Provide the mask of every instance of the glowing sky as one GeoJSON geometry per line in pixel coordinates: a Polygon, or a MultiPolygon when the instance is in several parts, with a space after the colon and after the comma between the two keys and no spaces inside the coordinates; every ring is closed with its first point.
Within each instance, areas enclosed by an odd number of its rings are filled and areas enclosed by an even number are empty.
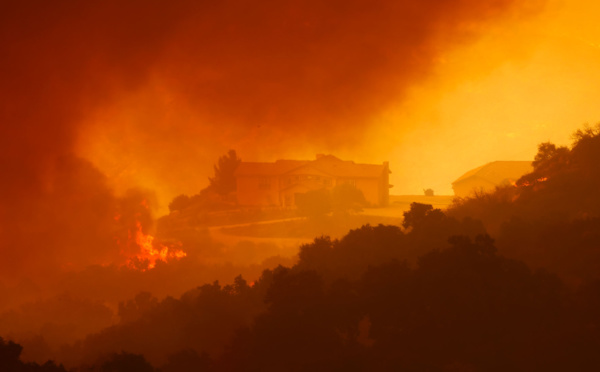
{"type": "MultiPolygon", "coordinates": [[[[413,76],[392,77],[390,83],[407,85],[405,90],[395,90],[378,80],[353,87],[352,68],[346,76],[349,82],[338,82],[330,94],[340,94],[339,100],[328,96],[326,104],[334,105],[329,114],[309,99],[322,99],[324,92],[317,92],[311,98],[310,89],[323,87],[315,84],[300,88],[290,107],[281,107],[277,94],[290,94],[290,90],[275,86],[272,77],[254,93],[262,99],[275,101],[272,111],[258,106],[255,118],[243,117],[253,112],[252,106],[234,107],[242,98],[223,100],[208,98],[218,108],[208,114],[197,91],[168,79],[182,79],[178,73],[158,71],[138,89],[120,94],[117,100],[87,118],[88,124],[79,144],[79,152],[99,166],[119,189],[140,185],[157,191],[163,204],[179,193],[195,193],[205,185],[215,159],[230,148],[235,148],[243,159],[271,161],[280,158],[311,158],[317,153],[328,153],[359,162],[390,161],[394,194],[420,194],[424,188],[433,188],[437,194],[451,194],[451,182],[466,171],[491,160],[531,160],[539,143],[545,140],[567,145],[571,133],[584,123],[600,120],[600,107],[596,101],[600,88],[600,30],[595,24],[600,8],[595,2],[580,1],[548,2],[541,12],[530,15],[509,15],[499,21],[478,23],[468,18],[464,27],[474,27],[473,35],[458,41],[431,36],[426,48],[438,48],[424,53],[424,58],[429,58],[423,72],[411,65],[404,66],[413,76]],[[358,96],[366,103],[356,111],[360,123],[347,122],[349,109],[344,109],[345,89],[362,89],[366,86],[374,89],[371,99],[366,91],[358,96]],[[385,102],[373,103],[368,101],[385,95],[390,92],[385,102]],[[273,92],[259,91],[272,86],[273,92]],[[306,112],[296,107],[306,105],[306,112]],[[186,89],[194,99],[185,96],[186,89]]],[[[246,74],[244,67],[224,71],[204,71],[203,81],[219,80],[221,73],[246,74]]],[[[317,65],[329,61],[321,58],[306,58],[309,69],[325,74],[333,67],[317,65]]],[[[290,84],[301,84],[301,79],[286,78],[290,84]]],[[[240,94],[252,94],[252,88],[243,87],[240,94]]],[[[398,46],[401,52],[411,51],[412,46],[398,46]]],[[[365,62],[365,68],[378,68],[382,66],[365,62]]],[[[383,73],[393,71],[393,67],[383,65],[383,73]]],[[[248,97],[251,104],[258,105],[253,97],[248,97]]],[[[338,62],[342,66],[344,59],[342,53],[338,62]]],[[[394,45],[386,41],[385,49],[394,45]]],[[[196,75],[198,70],[187,67],[196,75]]]]}
{"type": "Polygon", "coordinates": [[[15,211],[4,210],[9,219],[35,197],[52,193],[57,159],[73,152],[97,167],[105,182],[118,193],[135,186],[156,191],[163,212],[173,195],[192,194],[205,187],[216,159],[233,147],[243,160],[270,161],[281,158],[312,158],[320,152],[359,162],[390,162],[394,194],[420,194],[424,188],[433,188],[437,194],[451,194],[450,183],[464,172],[491,160],[530,160],[542,140],[568,144],[570,134],[584,123],[600,121],[600,108],[596,103],[600,82],[600,32],[597,24],[600,8],[594,1],[513,0],[335,1],[263,1],[231,0],[216,2],[178,1],[173,3],[140,1],[64,1],[53,3],[40,1],[29,4],[8,1],[0,15],[0,37],[2,42],[0,118],[3,124],[0,150],[5,161],[0,165],[7,181],[0,187],[15,211]]]}
{"type": "Polygon", "coordinates": [[[412,101],[381,117],[381,129],[373,136],[379,136],[399,145],[392,148],[390,159],[398,165],[395,180],[402,192],[419,192],[421,188],[430,187],[442,193],[451,193],[450,182],[467,170],[493,160],[531,160],[540,142],[549,141],[565,145],[571,143],[571,134],[587,122],[593,124],[600,120],[600,107],[597,100],[600,89],[600,30],[595,23],[600,13],[600,7],[597,3],[584,1],[570,1],[562,4],[550,3],[540,16],[512,26],[492,29],[473,45],[450,52],[437,67],[435,77],[415,90],[412,101]],[[408,131],[395,130],[406,121],[418,124],[408,131]],[[407,174],[398,174],[407,166],[407,174]]]}

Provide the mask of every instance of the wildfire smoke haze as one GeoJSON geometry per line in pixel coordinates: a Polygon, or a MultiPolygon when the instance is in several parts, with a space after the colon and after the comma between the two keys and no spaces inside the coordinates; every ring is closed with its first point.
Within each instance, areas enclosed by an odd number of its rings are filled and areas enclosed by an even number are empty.
{"type": "MultiPolygon", "coordinates": [[[[331,154],[360,163],[378,164],[389,159],[394,194],[420,194],[425,189],[435,189],[436,195],[451,194],[450,182],[469,169],[497,160],[533,160],[538,142],[568,143],[570,134],[583,123],[599,120],[600,54],[599,4],[584,0],[487,0],[260,1],[60,0],[6,1],[0,7],[0,310],[13,309],[28,301],[40,305],[64,301],[97,311],[99,322],[63,342],[69,342],[116,322],[118,304],[145,290],[160,297],[179,295],[202,283],[247,272],[257,278],[262,270],[286,260],[295,262],[298,243],[306,236],[281,237],[281,247],[258,239],[249,241],[228,237],[227,244],[215,241],[210,225],[184,230],[171,227],[174,237],[161,235],[169,221],[161,218],[176,195],[197,195],[207,184],[217,157],[233,148],[243,160],[272,162],[277,159],[313,159],[316,154],[331,154]],[[233,257],[240,246],[246,256],[233,257]],[[74,298],[57,296],[72,290],[74,298]],[[277,257],[264,266],[262,260],[277,257]]],[[[544,175],[514,187],[528,191],[553,185],[554,179],[544,175]]],[[[236,289],[214,286],[215,292],[239,295],[245,286],[239,279],[236,289]]],[[[201,218],[180,213],[179,217],[191,226],[201,218]]],[[[132,320],[143,306],[135,302],[129,310],[132,320]]],[[[0,332],[11,319],[0,315],[0,332]]],[[[262,291],[260,281],[252,290],[262,291]]]]}
{"type": "Polygon", "coordinates": [[[310,152],[319,147],[342,151],[356,146],[368,128],[370,118],[402,99],[409,87],[425,78],[445,50],[473,41],[490,23],[511,21],[540,12],[543,3],[449,1],[413,2],[257,2],[237,1],[213,2],[179,1],[173,4],[158,1],[22,2],[12,1],[3,3],[0,33],[2,44],[1,80],[2,164],[2,248],[9,278],[19,273],[24,265],[35,271],[42,267],[36,261],[77,252],[83,261],[111,253],[106,242],[111,239],[112,206],[117,203],[113,188],[120,192],[137,185],[155,190],[162,199],[162,209],[175,192],[201,188],[215,157],[226,146],[259,159],[310,152]],[[73,229],[72,221],[82,221],[81,229],[73,229]]]}

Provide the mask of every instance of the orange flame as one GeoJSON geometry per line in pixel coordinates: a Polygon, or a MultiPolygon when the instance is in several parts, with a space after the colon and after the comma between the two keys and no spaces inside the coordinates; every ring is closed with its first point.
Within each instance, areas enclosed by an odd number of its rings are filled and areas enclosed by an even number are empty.
{"type": "Polygon", "coordinates": [[[158,260],[159,261],[167,262],[173,259],[179,259],[188,255],[182,250],[172,246],[170,247],[160,243],[155,242],[155,238],[151,235],[143,233],[141,223],[136,220],[136,225],[135,244],[140,248],[140,252],[127,260],[126,264],[128,267],[144,271],[155,268],[158,260]]]}
{"type": "MultiPolygon", "coordinates": [[[[142,214],[139,210],[135,215],[135,229],[131,225],[127,230],[127,241],[124,245],[118,237],[115,242],[121,247],[121,253],[126,259],[124,266],[133,269],[144,271],[152,269],[156,267],[158,261],[167,262],[173,260],[178,260],[188,255],[181,249],[181,243],[177,242],[165,244],[164,242],[157,241],[154,236],[144,233],[141,220],[142,214]]],[[[149,204],[144,198],[138,205],[148,211],[149,209],[149,204]]],[[[117,223],[126,221],[119,212],[113,217],[117,223]]]]}
{"type": "MultiPolygon", "coordinates": [[[[531,186],[535,184],[541,183],[546,181],[549,179],[546,177],[542,177],[537,179],[532,182],[526,181],[524,182],[520,185],[518,186],[524,187],[531,186]]],[[[516,183],[515,186],[517,186],[516,183]]]]}

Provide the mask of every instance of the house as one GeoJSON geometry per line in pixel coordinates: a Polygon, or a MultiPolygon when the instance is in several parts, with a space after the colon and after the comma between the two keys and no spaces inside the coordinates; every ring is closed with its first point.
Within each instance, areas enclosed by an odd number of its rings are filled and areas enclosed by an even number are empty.
{"type": "Polygon", "coordinates": [[[241,162],[235,173],[237,188],[237,197],[239,205],[252,206],[294,207],[296,195],[319,189],[331,189],[340,184],[345,183],[351,184],[363,192],[366,201],[373,205],[387,205],[389,201],[389,165],[387,161],[382,164],[358,164],[352,161],[344,161],[332,155],[317,155],[316,160],[278,160],[274,162],[241,162]]]}
{"type": "Polygon", "coordinates": [[[461,197],[466,197],[476,192],[489,192],[495,190],[496,187],[514,184],[522,176],[533,171],[533,168],[530,161],[494,161],[469,171],[464,174],[452,183],[453,190],[455,195],[461,197]]]}

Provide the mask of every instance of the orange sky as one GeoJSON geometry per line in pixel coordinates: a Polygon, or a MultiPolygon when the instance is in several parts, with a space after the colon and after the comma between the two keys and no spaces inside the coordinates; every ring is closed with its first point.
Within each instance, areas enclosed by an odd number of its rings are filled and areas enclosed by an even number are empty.
{"type": "Polygon", "coordinates": [[[5,2],[0,15],[0,173],[3,177],[0,187],[0,271],[7,277],[97,263],[113,262],[119,254],[114,236],[128,236],[126,223],[115,227],[114,213],[135,215],[141,199],[159,202],[154,214],[167,212],[168,202],[179,193],[194,194],[204,188],[219,156],[234,148],[244,160],[271,161],[281,158],[311,159],[318,153],[334,154],[343,159],[372,163],[391,162],[393,194],[420,194],[424,188],[433,188],[437,194],[451,194],[450,183],[464,172],[491,160],[530,160],[542,140],[568,145],[570,134],[585,122],[599,122],[600,58],[599,6],[590,1],[523,0],[403,0],[345,0],[324,2],[319,0],[223,0],[219,2],[122,0],[57,1],[34,0],[5,2]]]}
{"type": "Polygon", "coordinates": [[[136,186],[156,191],[163,212],[172,197],[181,193],[194,194],[205,186],[217,158],[233,147],[244,160],[272,161],[279,158],[312,158],[317,153],[328,153],[359,162],[391,161],[393,194],[418,194],[430,186],[439,194],[451,194],[450,183],[467,170],[492,160],[531,159],[538,143],[548,140],[567,145],[570,133],[584,123],[600,121],[597,102],[599,52],[598,5],[593,1],[501,0],[482,2],[477,0],[369,1],[251,1],[247,0],[152,2],[142,0],[66,1],[57,2],[8,3],[0,15],[0,42],[3,58],[0,62],[1,170],[5,177],[0,192],[8,197],[0,217],[3,221],[27,220],[32,215],[41,215],[39,198],[54,198],[59,178],[91,172],[81,159],[68,164],[76,168],[59,173],[60,159],[74,153],[99,168],[94,188],[112,187],[119,193],[136,186]]]}
{"type": "Polygon", "coordinates": [[[523,23],[491,29],[475,44],[449,52],[437,66],[433,78],[414,90],[410,102],[391,110],[380,118],[378,130],[372,136],[389,138],[390,158],[396,165],[395,181],[403,192],[416,192],[425,187],[432,187],[440,193],[452,193],[450,182],[467,170],[493,160],[531,160],[540,142],[549,141],[565,145],[571,142],[571,134],[586,122],[593,124],[600,121],[600,107],[597,103],[600,87],[600,32],[596,21],[600,15],[600,5],[595,1],[550,2],[544,13],[523,23]],[[411,130],[394,132],[391,128],[397,128],[407,121],[417,124],[411,130]],[[406,174],[397,174],[404,170],[403,166],[407,167],[406,174]]]}
{"type": "Polygon", "coordinates": [[[50,287],[59,272],[83,269],[89,265],[126,263],[138,250],[131,237],[138,232],[148,241],[154,222],[177,194],[196,194],[207,185],[217,158],[233,148],[243,160],[312,159],[319,152],[362,163],[390,162],[392,194],[422,194],[424,188],[433,188],[438,195],[452,194],[451,182],[468,170],[494,160],[532,160],[539,142],[549,141],[568,146],[571,134],[585,123],[600,122],[600,2],[592,0],[202,0],[4,0],[0,6],[0,266],[0,292],[21,282],[29,289],[32,281],[50,287]]]}
{"type": "MultiPolygon", "coordinates": [[[[264,56],[245,56],[244,45],[235,45],[221,56],[227,65],[221,72],[213,63],[201,69],[180,62],[188,55],[180,50],[188,41],[177,37],[177,43],[169,46],[169,55],[137,89],[119,93],[116,99],[87,117],[77,151],[98,166],[119,190],[136,185],[156,190],[164,208],[172,196],[182,193],[194,194],[205,186],[215,160],[230,148],[235,148],[243,159],[272,161],[278,158],[312,158],[315,153],[329,153],[359,162],[381,162],[389,159],[393,173],[391,179],[396,194],[418,194],[430,186],[439,194],[450,194],[452,181],[469,169],[493,160],[527,160],[533,157],[538,143],[547,140],[567,145],[571,133],[585,122],[600,121],[600,108],[594,98],[600,89],[600,30],[595,26],[600,7],[594,1],[580,1],[549,2],[539,14],[527,15],[511,13],[479,24],[467,14],[461,27],[471,28],[472,34],[465,36],[451,26],[447,34],[421,36],[429,40],[400,41],[419,45],[398,45],[401,53],[422,52],[420,66],[398,65],[409,73],[399,75],[387,64],[365,62],[365,68],[380,68],[391,76],[388,83],[385,75],[373,77],[343,66],[344,58],[357,59],[352,53],[307,52],[302,70],[309,82],[296,90],[276,85],[279,78],[290,84],[303,84],[302,79],[289,78],[284,68],[276,63],[287,63],[287,56],[275,56],[276,76],[265,76],[266,83],[261,87],[259,77],[250,80],[257,87],[230,87],[226,99],[181,83],[180,69],[216,89],[224,89],[218,84],[235,82],[221,75],[230,73],[234,78],[252,71],[243,67],[244,59],[232,67],[229,58],[248,58],[247,63],[265,62],[264,56]],[[315,91],[312,97],[310,89],[324,89],[321,80],[332,84],[325,75],[337,67],[330,59],[339,56],[340,68],[348,70],[329,92],[315,91]],[[349,99],[348,106],[358,105],[355,123],[348,119],[355,107],[344,107],[343,99],[349,99]],[[331,113],[312,101],[313,97],[331,106],[331,113]],[[238,108],[244,97],[231,97],[237,93],[251,96],[238,108]],[[374,89],[357,95],[348,89],[374,89]],[[382,102],[370,102],[383,96],[382,102]],[[355,77],[363,80],[353,85],[355,77]],[[340,94],[338,98],[323,94],[340,94]]],[[[393,41],[386,41],[377,53],[395,53],[393,41]]],[[[314,48],[333,47],[320,35],[316,35],[314,48]]],[[[258,47],[258,52],[269,52],[280,43],[258,47]]],[[[342,47],[351,47],[354,42],[341,39],[342,47]]],[[[299,47],[313,46],[302,38],[299,47]]],[[[365,44],[373,41],[365,36],[365,44]]]]}

